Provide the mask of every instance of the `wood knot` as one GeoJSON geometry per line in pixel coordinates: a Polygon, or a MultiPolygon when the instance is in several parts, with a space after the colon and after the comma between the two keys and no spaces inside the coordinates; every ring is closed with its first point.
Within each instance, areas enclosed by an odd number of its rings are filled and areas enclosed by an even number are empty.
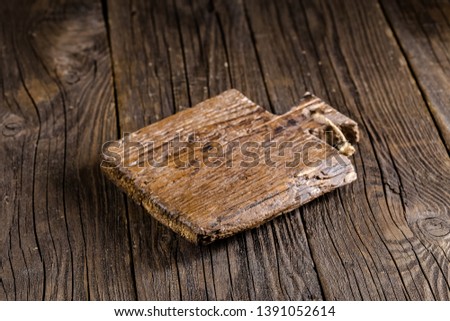
{"type": "Polygon", "coordinates": [[[429,217],[418,221],[418,227],[425,235],[434,239],[441,239],[449,235],[450,235],[450,222],[439,217],[429,217]]]}
{"type": "Polygon", "coordinates": [[[3,136],[8,137],[15,136],[21,132],[24,126],[24,119],[21,117],[16,115],[10,114],[4,120],[1,125],[2,129],[2,132],[3,136]]]}
{"type": "Polygon", "coordinates": [[[70,85],[76,84],[80,81],[80,77],[77,71],[76,70],[72,70],[72,68],[65,66],[58,66],[57,69],[57,73],[60,78],[66,83],[70,85]]]}

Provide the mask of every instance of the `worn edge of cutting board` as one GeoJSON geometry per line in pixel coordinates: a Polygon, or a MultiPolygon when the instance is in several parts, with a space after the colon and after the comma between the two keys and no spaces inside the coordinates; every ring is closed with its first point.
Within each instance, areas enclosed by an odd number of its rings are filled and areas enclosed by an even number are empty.
{"type": "MultiPolygon", "coordinates": [[[[341,173],[337,185],[324,185],[320,192],[305,199],[279,208],[271,212],[266,211],[260,218],[250,223],[229,227],[223,230],[206,230],[185,219],[182,213],[174,213],[166,208],[169,207],[159,200],[157,195],[150,194],[138,186],[134,178],[130,174],[126,168],[120,167],[101,167],[106,176],[129,195],[135,201],[140,204],[157,220],[192,242],[206,244],[219,239],[224,238],[248,229],[256,227],[282,214],[290,211],[336,188],[347,184],[356,179],[356,174],[350,161],[346,156],[340,155],[346,163],[345,172],[341,173]]],[[[294,125],[303,133],[305,140],[311,140],[319,145],[323,144],[337,152],[325,142],[325,132],[329,129],[329,125],[315,119],[312,115],[318,113],[324,115],[337,126],[341,129],[350,143],[356,143],[359,139],[358,125],[353,120],[340,113],[320,99],[306,92],[299,104],[283,115],[273,115],[251,101],[239,91],[232,89],[202,102],[193,107],[170,116],[156,123],[151,124],[129,135],[137,137],[144,132],[150,132],[185,116],[193,113],[205,106],[219,109],[228,107],[217,105],[221,100],[234,99],[250,104],[254,107],[257,115],[263,118],[263,122],[257,125],[256,128],[267,126],[285,126],[291,118],[300,117],[294,125]]],[[[250,132],[256,129],[250,127],[250,132]]],[[[124,142],[122,137],[118,142],[124,142]]],[[[267,204],[263,201],[261,206],[267,204]]],[[[335,138],[335,142],[339,140],[335,138]]]]}

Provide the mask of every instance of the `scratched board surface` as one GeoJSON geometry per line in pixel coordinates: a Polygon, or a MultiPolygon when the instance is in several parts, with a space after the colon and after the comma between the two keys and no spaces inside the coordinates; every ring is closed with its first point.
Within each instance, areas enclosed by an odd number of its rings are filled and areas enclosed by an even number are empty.
{"type": "Polygon", "coordinates": [[[283,115],[274,115],[254,103],[237,90],[232,89],[130,134],[114,142],[108,142],[103,154],[101,167],[106,176],[149,212],[154,218],[195,244],[206,244],[258,226],[284,213],[289,212],[329,191],[354,181],[357,176],[348,156],[354,153],[354,148],[351,144],[356,142],[359,135],[357,124],[322,101],[308,93],[299,104],[283,115]]]}
{"type": "Polygon", "coordinates": [[[2,176],[0,183],[1,247],[0,300],[108,299],[171,300],[306,300],[310,299],[373,300],[450,300],[450,226],[449,95],[448,89],[450,32],[450,3],[441,0],[349,1],[340,0],[226,1],[93,1],[29,2],[20,0],[0,3],[0,165],[2,176]],[[204,246],[194,246],[156,221],[104,177],[99,166],[102,143],[119,138],[216,95],[233,87],[274,114],[283,114],[298,103],[304,92],[310,91],[359,124],[360,139],[352,159],[358,179],[256,229],[204,246]]]}

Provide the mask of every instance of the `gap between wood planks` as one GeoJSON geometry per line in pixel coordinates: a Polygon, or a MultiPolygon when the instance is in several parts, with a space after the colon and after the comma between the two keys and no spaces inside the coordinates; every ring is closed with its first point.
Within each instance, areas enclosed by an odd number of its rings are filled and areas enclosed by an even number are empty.
{"type": "MultiPolygon", "coordinates": [[[[427,98],[428,94],[432,97],[433,93],[428,93],[421,80],[416,69],[411,62],[408,54],[407,53],[408,48],[403,44],[398,30],[394,27],[392,19],[388,15],[386,6],[383,2],[383,0],[377,0],[387,24],[395,39],[396,43],[402,54],[406,62],[412,78],[413,78],[424,102],[428,110],[441,139],[443,143],[446,147],[448,152],[450,152],[450,130],[449,116],[446,110],[448,107],[445,102],[439,103],[434,108],[431,106],[432,102],[427,98]]],[[[419,21],[417,25],[421,25],[419,21]]],[[[414,5],[410,6],[414,8],[414,5]]],[[[418,65],[417,68],[421,68],[418,65]]],[[[432,88],[428,88],[429,91],[432,88]]]]}
{"type": "MultiPolygon", "coordinates": [[[[119,106],[118,102],[116,82],[115,78],[113,58],[112,54],[111,37],[110,29],[108,19],[108,6],[107,4],[108,0],[101,0],[102,16],[105,27],[108,46],[108,50],[109,54],[112,77],[112,81],[115,111],[116,119],[117,139],[120,139],[123,133],[122,133],[120,125],[120,121],[119,106]]],[[[127,233],[129,249],[130,253],[133,251],[131,234],[129,208],[127,196],[124,194],[122,194],[123,201],[125,204],[125,209],[127,221],[127,233]]],[[[135,266],[134,261],[134,257],[131,253],[130,258],[130,265],[133,284],[134,296],[135,296],[134,300],[138,300],[137,284],[135,266]]]]}

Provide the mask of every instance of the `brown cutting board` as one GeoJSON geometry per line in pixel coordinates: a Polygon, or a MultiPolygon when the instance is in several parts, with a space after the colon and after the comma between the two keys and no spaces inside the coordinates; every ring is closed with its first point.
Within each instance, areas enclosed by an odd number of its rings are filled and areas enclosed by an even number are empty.
{"type": "Polygon", "coordinates": [[[348,156],[354,152],[352,144],[358,140],[357,124],[316,97],[307,93],[298,105],[283,115],[274,115],[254,103],[237,90],[230,90],[128,135],[118,141],[105,143],[103,151],[102,169],[106,176],[146,209],[154,218],[194,243],[208,243],[260,225],[283,213],[288,212],[335,188],[349,183],[356,179],[356,174],[348,156]]]}

